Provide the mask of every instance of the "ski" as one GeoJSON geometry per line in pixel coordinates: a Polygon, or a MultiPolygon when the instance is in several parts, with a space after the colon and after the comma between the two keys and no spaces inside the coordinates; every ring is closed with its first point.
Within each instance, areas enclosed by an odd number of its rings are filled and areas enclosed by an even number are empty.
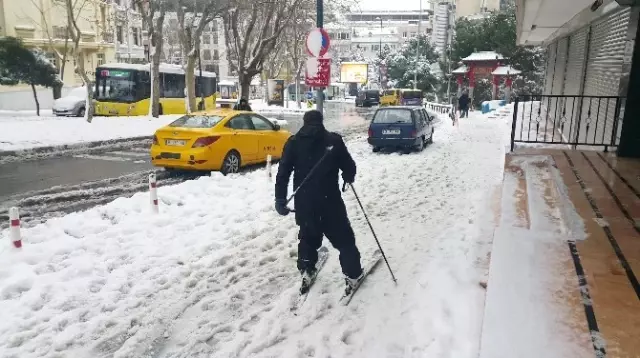
{"type": "Polygon", "coordinates": [[[318,249],[318,260],[316,264],[316,270],[315,274],[306,285],[304,281],[299,290],[300,294],[294,302],[293,306],[291,307],[291,311],[294,312],[298,310],[306,300],[308,296],[310,290],[318,276],[321,270],[325,265],[328,260],[329,256],[329,249],[323,246],[318,249]]]}
{"type": "Polygon", "coordinates": [[[382,260],[382,255],[380,251],[376,250],[373,255],[373,259],[363,268],[364,277],[358,283],[350,292],[344,292],[342,296],[339,301],[343,305],[345,306],[349,304],[353,297],[367,277],[375,268],[382,260]]]}

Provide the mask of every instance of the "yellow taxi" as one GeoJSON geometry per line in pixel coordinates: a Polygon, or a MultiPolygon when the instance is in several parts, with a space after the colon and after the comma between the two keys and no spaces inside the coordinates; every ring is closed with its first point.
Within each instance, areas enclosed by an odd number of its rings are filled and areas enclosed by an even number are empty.
{"type": "Polygon", "coordinates": [[[235,110],[223,108],[186,115],[159,129],[155,133],[151,150],[152,165],[169,169],[219,171],[225,174],[238,172],[240,168],[247,165],[265,163],[269,154],[275,160],[279,159],[282,155],[284,145],[292,134],[273,121],[253,112],[235,110]]]}

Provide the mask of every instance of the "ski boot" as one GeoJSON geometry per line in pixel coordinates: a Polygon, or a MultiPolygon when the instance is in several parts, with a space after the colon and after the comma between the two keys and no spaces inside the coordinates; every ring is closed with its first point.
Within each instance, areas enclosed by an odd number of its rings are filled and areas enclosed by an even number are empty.
{"type": "Polygon", "coordinates": [[[306,269],[304,270],[300,270],[300,271],[302,278],[302,283],[300,289],[300,294],[304,294],[307,293],[310,287],[313,283],[317,275],[317,271],[315,267],[313,268],[306,269]]]}
{"type": "Polygon", "coordinates": [[[352,292],[354,290],[358,287],[364,278],[364,273],[363,271],[359,277],[354,279],[349,277],[345,275],[345,281],[346,285],[345,292],[345,296],[349,296],[352,292]]]}

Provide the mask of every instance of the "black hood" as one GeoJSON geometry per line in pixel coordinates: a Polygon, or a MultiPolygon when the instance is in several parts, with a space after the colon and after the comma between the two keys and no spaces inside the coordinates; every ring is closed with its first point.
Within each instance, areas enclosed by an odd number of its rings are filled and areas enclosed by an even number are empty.
{"type": "Polygon", "coordinates": [[[302,127],[297,134],[299,137],[308,138],[323,138],[326,132],[325,126],[321,123],[312,123],[306,122],[302,127]]]}

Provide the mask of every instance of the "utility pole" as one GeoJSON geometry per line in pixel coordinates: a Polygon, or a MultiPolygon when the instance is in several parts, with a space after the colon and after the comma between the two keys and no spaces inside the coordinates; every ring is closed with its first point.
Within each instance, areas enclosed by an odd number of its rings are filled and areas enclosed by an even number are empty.
{"type": "Polygon", "coordinates": [[[381,72],[382,66],[382,47],[383,25],[383,21],[381,17],[377,17],[377,18],[380,22],[380,28],[379,49],[379,64],[378,68],[379,74],[379,86],[381,90],[382,88],[382,70],[381,72]]]}
{"type": "MultiPolygon", "coordinates": [[[[317,28],[323,28],[323,0],[316,0],[317,19],[316,17],[317,28]]],[[[316,102],[316,109],[322,113],[323,113],[323,107],[324,97],[323,88],[321,87],[317,89],[316,102]]]]}
{"type": "Polygon", "coordinates": [[[414,85],[413,87],[415,91],[417,88],[417,78],[419,62],[420,54],[420,41],[421,31],[422,9],[422,0],[418,0],[420,1],[420,8],[418,26],[417,46],[416,53],[416,59],[414,75],[414,85]]]}

